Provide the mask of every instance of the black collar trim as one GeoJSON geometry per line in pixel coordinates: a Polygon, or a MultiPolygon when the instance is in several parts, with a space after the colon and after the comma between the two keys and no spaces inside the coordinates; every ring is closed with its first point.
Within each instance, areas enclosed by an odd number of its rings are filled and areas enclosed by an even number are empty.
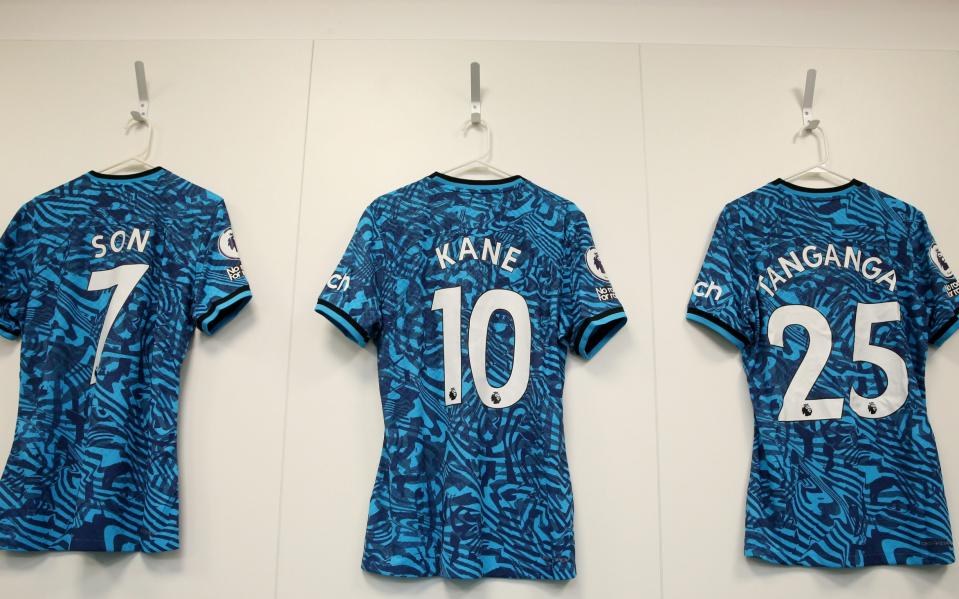
{"type": "Polygon", "coordinates": [[[824,194],[829,194],[839,192],[853,187],[862,185],[861,181],[853,179],[846,183],[838,186],[825,188],[814,188],[797,185],[780,178],[775,179],[772,184],[782,185],[793,190],[805,193],[824,194]]]}
{"type": "Polygon", "coordinates": [[[136,179],[146,177],[156,173],[162,170],[164,170],[163,167],[156,167],[136,173],[118,175],[116,174],[109,174],[92,171],[88,171],[90,176],[101,179],[120,180],[125,180],[136,179]]]}
{"type": "Polygon", "coordinates": [[[506,178],[485,180],[460,178],[448,175],[439,172],[435,172],[430,175],[431,178],[438,178],[449,182],[458,184],[482,186],[491,185],[501,185],[511,183],[523,178],[521,175],[514,175],[506,178]]]}

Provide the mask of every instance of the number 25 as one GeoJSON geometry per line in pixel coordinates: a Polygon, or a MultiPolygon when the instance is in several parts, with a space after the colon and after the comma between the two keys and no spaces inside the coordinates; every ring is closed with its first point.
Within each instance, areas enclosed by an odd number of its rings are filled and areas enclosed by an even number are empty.
{"type": "MultiPolygon", "coordinates": [[[[768,324],[768,337],[771,345],[784,347],[784,333],[787,326],[798,325],[806,329],[809,335],[809,347],[785,393],[778,421],[801,421],[835,419],[841,418],[844,407],[844,397],[809,400],[808,396],[827,363],[833,346],[832,332],[826,319],[817,309],[804,305],[787,305],[776,309],[770,317],[768,324]]],[[[874,363],[885,373],[887,384],[885,391],[877,397],[869,399],[862,396],[852,387],[849,392],[850,407],[860,416],[871,419],[881,418],[891,415],[904,405],[908,395],[908,372],[902,357],[892,350],[872,344],[872,328],[874,324],[899,321],[901,317],[898,301],[872,304],[859,303],[856,310],[853,361],[874,363]]]]}

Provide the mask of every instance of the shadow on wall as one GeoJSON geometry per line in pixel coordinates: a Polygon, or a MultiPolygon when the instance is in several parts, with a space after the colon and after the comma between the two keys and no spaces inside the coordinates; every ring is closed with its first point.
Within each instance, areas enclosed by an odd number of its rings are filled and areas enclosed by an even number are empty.
{"type": "MultiPolygon", "coordinates": [[[[443,595],[450,598],[467,597],[474,599],[494,599],[502,595],[502,589],[490,583],[490,579],[472,580],[452,580],[440,578],[422,579],[393,578],[365,572],[362,577],[366,587],[381,596],[429,596],[435,587],[443,588],[443,595]]],[[[530,592],[544,593],[550,596],[577,596],[577,593],[568,594],[576,584],[575,579],[567,581],[509,580],[510,586],[529,587],[530,592]]]]}
{"type": "Polygon", "coordinates": [[[61,552],[2,552],[0,556],[0,569],[24,572],[36,569],[50,561],[57,560],[76,560],[78,555],[82,561],[82,576],[91,586],[86,589],[96,595],[101,591],[105,594],[120,580],[124,572],[138,555],[134,553],[103,553],[97,552],[83,553],[61,552]]]}

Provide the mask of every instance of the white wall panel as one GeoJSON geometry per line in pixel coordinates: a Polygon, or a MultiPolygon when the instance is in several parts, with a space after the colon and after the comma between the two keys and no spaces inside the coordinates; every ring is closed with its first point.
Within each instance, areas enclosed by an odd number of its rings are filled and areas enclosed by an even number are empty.
{"type": "Polygon", "coordinates": [[[412,594],[428,598],[469,593],[482,597],[542,597],[657,596],[659,584],[651,346],[645,210],[640,133],[638,50],[630,45],[431,42],[342,42],[318,43],[315,56],[295,305],[280,557],[279,597],[299,597],[309,590],[341,597],[382,597],[412,594]],[[458,129],[468,117],[468,64],[473,59],[482,63],[484,115],[494,130],[494,162],[576,202],[589,217],[597,244],[632,322],[589,363],[571,357],[567,377],[565,421],[576,506],[578,578],[566,585],[492,580],[479,584],[450,584],[437,580],[413,584],[362,573],[359,568],[369,500],[383,437],[374,352],[359,349],[313,311],[316,296],[337,263],[365,206],[374,198],[431,172],[460,163],[479,153],[481,136],[474,133],[464,140],[458,129]]]}
{"type": "MultiPolygon", "coordinates": [[[[774,568],[742,558],[743,513],[753,419],[738,355],[683,319],[686,300],[720,209],[728,200],[815,160],[813,141],[791,142],[800,123],[797,97],[806,67],[821,69],[815,109],[829,133],[836,168],[910,201],[925,212],[947,255],[958,256],[959,208],[952,191],[958,133],[959,55],[950,52],[643,45],[632,44],[422,41],[317,41],[311,55],[311,41],[0,42],[0,219],[5,222],[22,202],[88,169],[102,166],[140,149],[141,135],[123,136],[122,124],[135,99],[131,61],[146,60],[159,135],[156,162],[226,197],[255,298],[243,315],[212,339],[198,339],[184,370],[180,443],[184,549],[165,556],[0,555],[0,588],[6,597],[76,597],[285,597],[660,597],[683,599],[703,597],[956,597],[956,567],[832,572],[774,568]],[[573,200],[585,211],[631,322],[590,364],[570,358],[565,403],[568,447],[576,499],[579,578],[566,584],[490,580],[479,583],[397,582],[359,571],[368,502],[383,435],[374,353],[357,349],[311,310],[317,293],[341,255],[363,208],[376,196],[474,155],[480,136],[463,137],[469,60],[483,64],[484,114],[495,131],[495,163],[573,200]]],[[[255,24],[253,9],[224,13],[216,30],[206,4],[189,23],[162,15],[130,36],[181,37],[252,23],[250,30],[277,36],[354,33],[366,2],[323,22],[313,7],[255,24]]],[[[684,7],[606,3],[598,14],[551,2],[548,14],[568,13],[550,33],[528,28],[535,10],[519,7],[499,37],[591,36],[630,39],[636,14],[683,14],[684,7]]],[[[959,437],[950,432],[959,414],[952,390],[959,352],[951,343],[931,353],[927,381],[931,417],[938,434],[949,500],[959,509],[959,437]]],[[[952,39],[952,11],[943,5],[928,38],[917,33],[929,10],[896,24],[886,4],[875,10],[879,31],[852,31],[849,43],[928,47],[952,39]]],[[[686,34],[697,41],[736,43],[734,32],[767,25],[756,43],[773,43],[768,12],[747,20],[750,4],[742,1],[704,21],[691,23],[686,34]]],[[[17,344],[0,344],[0,461],[6,458],[16,417],[17,344]]],[[[42,23],[29,4],[0,6],[0,34],[66,32],[67,17],[42,23]]],[[[449,9],[425,17],[383,9],[404,37],[435,35],[451,19],[449,9]]],[[[842,14],[803,43],[841,46],[842,14]]],[[[668,20],[643,21],[643,35],[675,36],[668,20]]],[[[73,27],[92,36],[116,31],[94,24],[73,27]]],[[[470,23],[474,35],[488,34],[480,21],[470,23]]],[[[388,35],[383,24],[366,35],[388,35]]]]}
{"type": "MultiPolygon", "coordinates": [[[[301,41],[258,42],[0,43],[0,219],[6,223],[21,203],[88,170],[106,166],[138,151],[146,139],[141,131],[124,138],[123,125],[137,100],[132,61],[145,60],[158,135],[155,162],[225,197],[255,298],[243,314],[211,338],[197,337],[183,371],[179,452],[181,471],[181,550],[167,555],[0,554],[0,592],[6,597],[211,597],[266,597],[273,593],[279,491],[279,465],[289,332],[289,312],[311,45],[301,41]]],[[[0,461],[5,462],[11,443],[17,407],[18,344],[4,341],[0,349],[0,461]]]]}
{"type": "Polygon", "coordinates": [[[488,0],[481,4],[452,0],[211,0],[200,2],[162,2],[132,10],[123,0],[5,0],[0,3],[0,39],[245,39],[278,38],[354,39],[513,40],[668,43],[855,48],[959,49],[959,4],[951,0],[806,0],[800,3],[787,0],[541,0],[488,0]]]}
{"type": "MultiPolygon", "coordinates": [[[[959,208],[953,190],[959,117],[947,100],[959,96],[959,57],[955,53],[852,51],[662,46],[643,46],[642,55],[652,245],[662,494],[664,597],[808,597],[828,593],[830,597],[956,597],[959,573],[955,568],[883,568],[866,571],[833,572],[771,567],[742,557],[743,518],[752,436],[752,414],[738,352],[684,319],[685,307],[714,225],[724,204],[775,178],[798,171],[816,160],[816,142],[809,138],[792,145],[792,136],[802,126],[799,104],[806,68],[819,68],[814,110],[829,136],[834,168],[916,205],[925,212],[947,255],[959,253],[959,208]]],[[[939,440],[949,500],[959,510],[959,442],[952,432],[959,419],[959,402],[955,402],[955,368],[959,361],[959,344],[946,344],[941,351],[933,350],[927,375],[930,415],[939,440]]]]}

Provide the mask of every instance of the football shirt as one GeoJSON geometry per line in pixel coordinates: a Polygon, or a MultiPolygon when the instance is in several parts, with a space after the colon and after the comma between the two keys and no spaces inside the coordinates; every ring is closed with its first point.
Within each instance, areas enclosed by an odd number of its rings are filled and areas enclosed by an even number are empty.
{"type": "Polygon", "coordinates": [[[778,564],[835,567],[855,567],[882,564],[946,564],[954,561],[954,552],[937,449],[927,416],[924,367],[928,345],[940,345],[959,328],[959,285],[932,236],[921,211],[860,181],[825,189],[804,188],[779,179],[725,206],[688,305],[687,318],[710,328],[741,349],[755,416],[755,436],[747,502],[745,554],[778,564]]]}
{"type": "Polygon", "coordinates": [[[21,340],[20,402],[12,450],[0,483],[0,550],[166,551],[178,548],[178,472],[176,442],[180,368],[196,327],[209,335],[234,316],[251,298],[223,199],[162,168],[156,168],[134,175],[87,173],[33,199],[17,212],[0,241],[0,336],[21,340]]]}
{"type": "Polygon", "coordinates": [[[502,577],[536,579],[568,579],[575,576],[572,495],[564,443],[562,393],[567,352],[591,358],[627,321],[598,254],[584,215],[571,203],[519,176],[489,181],[464,180],[436,173],[375,200],[365,211],[342,259],[320,295],[315,309],[361,346],[372,340],[376,345],[385,432],[382,454],[372,495],[362,567],[369,572],[403,577],[442,576],[452,578],[502,577]]]}

